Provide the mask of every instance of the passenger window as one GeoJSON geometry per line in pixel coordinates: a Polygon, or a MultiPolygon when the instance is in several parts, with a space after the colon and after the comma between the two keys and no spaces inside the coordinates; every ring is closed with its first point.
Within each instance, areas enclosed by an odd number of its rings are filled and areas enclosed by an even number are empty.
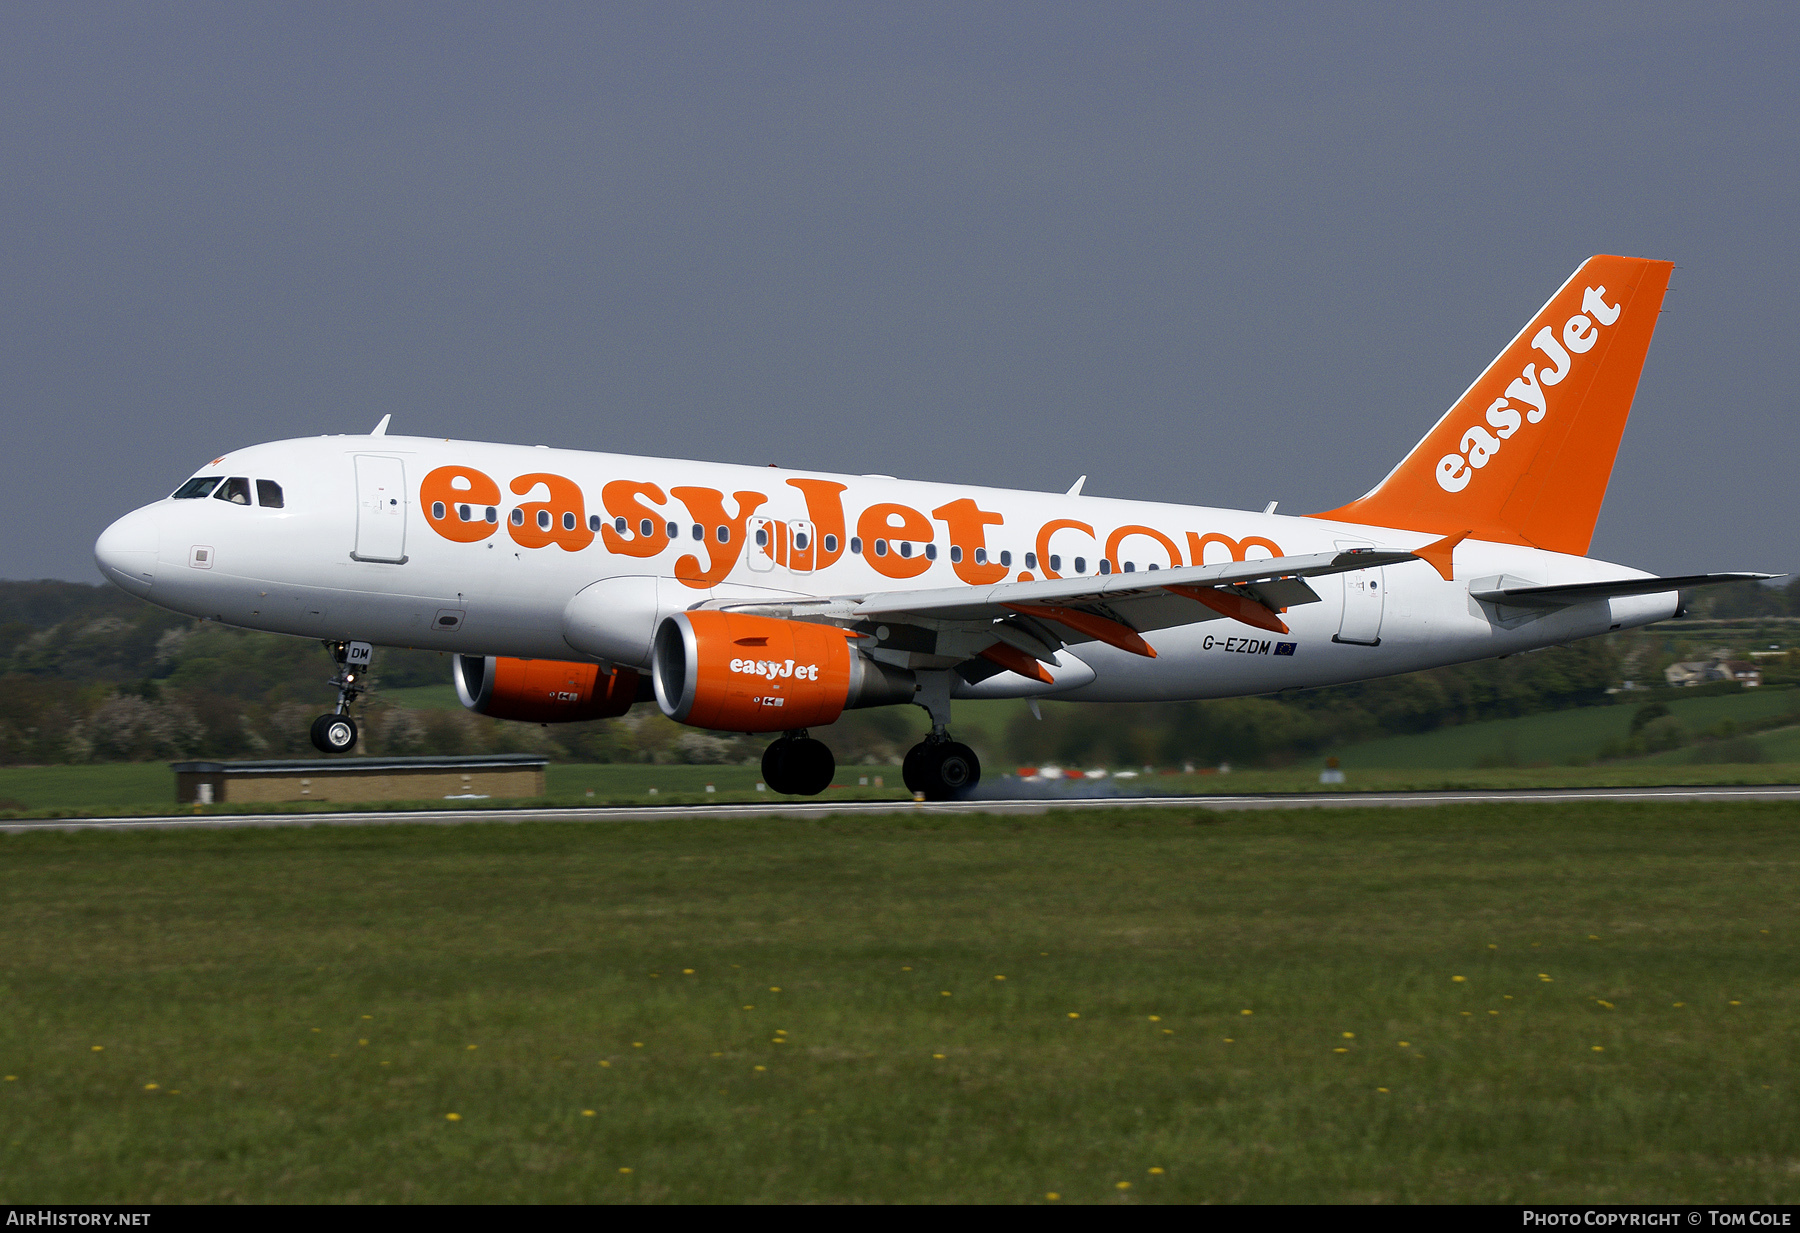
{"type": "Polygon", "coordinates": [[[563,529],[566,531],[572,531],[576,529],[577,524],[576,515],[570,511],[564,511],[562,518],[563,529]]]}
{"type": "MultiPolygon", "coordinates": [[[[912,555],[912,543],[905,541],[901,541],[898,546],[899,555],[903,558],[910,558],[912,555]]],[[[880,545],[878,541],[878,551],[880,545]]]]}
{"type": "Polygon", "coordinates": [[[878,539],[874,541],[874,549],[876,557],[886,557],[888,550],[888,545],[886,539],[878,539]]]}
{"type": "Polygon", "coordinates": [[[195,499],[207,497],[219,481],[218,477],[196,477],[187,481],[172,495],[172,499],[195,499]]]}
{"type": "Polygon", "coordinates": [[[215,499],[247,506],[251,503],[251,493],[250,480],[246,477],[230,477],[223,482],[214,494],[215,499]]]}
{"type": "Polygon", "coordinates": [[[1011,568],[1012,563],[1012,555],[1009,550],[1004,550],[1000,553],[999,562],[1003,567],[1011,568]]]}
{"type": "Polygon", "coordinates": [[[1037,570],[1037,565],[1036,556],[1034,552],[1026,552],[1024,560],[1026,570],[1037,570]]]}
{"type": "Polygon", "coordinates": [[[692,527],[692,539],[695,541],[704,541],[704,529],[702,525],[695,523],[692,527]]]}
{"type": "Polygon", "coordinates": [[[862,543],[859,537],[852,537],[849,546],[850,552],[855,555],[861,555],[863,550],[862,543]]]}
{"type": "Polygon", "coordinates": [[[926,558],[929,560],[935,561],[938,555],[935,543],[927,543],[924,550],[926,558]]]}
{"type": "Polygon", "coordinates": [[[727,544],[730,542],[731,532],[728,526],[721,525],[716,528],[716,535],[717,541],[721,544],[727,544]]]}
{"type": "Polygon", "coordinates": [[[674,540],[678,539],[679,533],[679,528],[677,523],[671,521],[666,524],[667,539],[674,540]]]}
{"type": "MultiPolygon", "coordinates": [[[[961,563],[963,558],[963,553],[962,548],[958,545],[951,545],[950,558],[953,564],[961,563]]],[[[977,563],[981,563],[981,549],[976,549],[976,559],[977,563]]]]}
{"type": "MultiPolygon", "coordinates": [[[[988,555],[985,548],[977,548],[974,552],[974,557],[975,563],[979,565],[988,563],[988,555]]],[[[953,560],[959,559],[959,553],[953,549],[953,560]]]]}
{"type": "Polygon", "coordinates": [[[616,516],[614,522],[614,529],[616,533],[622,536],[626,534],[627,530],[627,520],[622,516],[616,516]]]}
{"type": "Polygon", "coordinates": [[[1060,573],[1062,561],[1060,554],[1053,554],[1048,558],[1049,568],[1051,571],[1060,573]]]}
{"type": "MultiPolygon", "coordinates": [[[[1074,559],[1074,570],[1077,575],[1086,574],[1086,558],[1079,556],[1074,559]]],[[[1055,563],[1055,559],[1053,557],[1053,567],[1055,563]]]]}
{"type": "Polygon", "coordinates": [[[823,537],[824,547],[827,553],[836,553],[838,548],[838,543],[837,536],[832,534],[828,534],[823,537]]]}
{"type": "Polygon", "coordinates": [[[590,514],[588,522],[590,531],[596,532],[600,531],[601,523],[600,517],[596,514],[590,514]]]}
{"type": "Polygon", "coordinates": [[[524,526],[524,514],[522,508],[514,508],[510,513],[510,521],[515,526],[524,526]]]}
{"type": "Polygon", "coordinates": [[[551,526],[551,518],[550,513],[546,510],[540,510],[537,512],[536,523],[540,530],[549,530],[551,526]]]}
{"type": "Polygon", "coordinates": [[[284,508],[282,487],[276,482],[259,478],[256,482],[257,497],[259,505],[266,508],[284,508]]]}
{"type": "Polygon", "coordinates": [[[654,523],[649,519],[642,519],[639,525],[639,533],[640,537],[647,539],[651,538],[654,532],[654,523]]]}

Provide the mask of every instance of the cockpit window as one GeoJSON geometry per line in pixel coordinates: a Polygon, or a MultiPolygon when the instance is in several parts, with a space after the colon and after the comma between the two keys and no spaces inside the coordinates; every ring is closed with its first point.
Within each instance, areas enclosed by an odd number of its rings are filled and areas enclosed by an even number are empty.
{"type": "Polygon", "coordinates": [[[257,479],[256,484],[258,503],[261,507],[283,509],[283,494],[281,486],[275,481],[263,479],[257,479]]]}
{"type": "Polygon", "coordinates": [[[250,480],[246,477],[230,477],[223,482],[214,494],[214,498],[246,506],[251,504],[251,495],[250,480]]]}
{"type": "Polygon", "coordinates": [[[212,476],[202,476],[189,479],[173,494],[172,499],[195,499],[207,497],[218,482],[220,478],[212,476]]]}

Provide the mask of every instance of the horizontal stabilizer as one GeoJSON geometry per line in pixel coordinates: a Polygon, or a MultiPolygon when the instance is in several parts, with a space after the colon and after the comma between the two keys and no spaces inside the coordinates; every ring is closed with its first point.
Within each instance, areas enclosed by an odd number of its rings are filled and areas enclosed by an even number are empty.
{"type": "Polygon", "coordinates": [[[1533,586],[1493,590],[1471,590],[1470,595],[1478,601],[1516,607],[1554,608],[1618,597],[1664,593],[1726,583],[1764,580],[1782,575],[1755,573],[1720,573],[1697,575],[1616,580],[1567,585],[1533,586]]]}

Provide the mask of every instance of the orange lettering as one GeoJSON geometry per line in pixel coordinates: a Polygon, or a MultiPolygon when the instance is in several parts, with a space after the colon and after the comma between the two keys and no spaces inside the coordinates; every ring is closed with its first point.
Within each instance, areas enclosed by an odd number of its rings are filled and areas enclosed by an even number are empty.
{"type": "Polygon", "coordinates": [[[845,550],[845,519],[841,497],[847,486],[834,481],[797,478],[786,481],[788,485],[800,490],[805,496],[808,518],[815,526],[813,556],[811,564],[797,564],[792,568],[823,569],[835,563],[845,550]]]}
{"type": "Polygon", "coordinates": [[[526,503],[515,509],[509,521],[509,535],[522,547],[536,549],[555,543],[567,551],[580,551],[592,543],[595,533],[587,526],[584,501],[580,486],[565,477],[546,473],[532,473],[515,478],[509,485],[513,495],[524,496],[541,484],[548,490],[548,501],[526,503]]]}
{"type": "Polygon", "coordinates": [[[707,588],[724,579],[736,564],[745,544],[745,524],[752,513],[768,500],[762,493],[740,491],[733,494],[738,506],[737,514],[729,516],[725,512],[723,494],[717,490],[695,487],[678,487],[670,490],[671,495],[685,504],[694,521],[702,525],[709,561],[704,570],[696,555],[683,555],[676,561],[675,576],[684,584],[697,589],[707,588]],[[721,529],[725,534],[725,540],[718,539],[721,529]]]}
{"type": "Polygon", "coordinates": [[[1093,528],[1086,523],[1070,519],[1058,519],[1045,524],[1038,533],[1036,545],[1039,568],[1046,579],[1058,579],[1062,577],[1060,572],[1053,570],[1050,563],[1050,545],[1052,537],[1056,531],[1066,529],[1077,529],[1093,537],[1093,528]]]}
{"type": "Polygon", "coordinates": [[[650,557],[658,554],[667,543],[665,519],[661,512],[644,505],[638,498],[644,495],[660,505],[666,498],[662,489],[653,483],[624,480],[608,482],[602,489],[602,500],[607,513],[614,518],[625,517],[630,538],[620,534],[612,523],[604,524],[600,534],[605,547],[611,553],[635,557],[650,557]],[[641,525],[646,519],[652,523],[652,533],[648,536],[641,535],[641,525]]]}
{"type": "Polygon", "coordinates": [[[1179,549],[1173,540],[1155,529],[1141,525],[1128,525],[1116,529],[1107,540],[1105,557],[1111,562],[1111,568],[1116,571],[1120,569],[1119,546],[1124,539],[1132,535],[1144,535],[1157,540],[1168,553],[1168,566],[1178,568],[1183,564],[1179,549]]]}
{"type": "Polygon", "coordinates": [[[985,556],[985,526],[1002,525],[1005,519],[999,514],[980,510],[973,499],[963,498],[934,509],[933,516],[946,522],[952,549],[951,558],[954,572],[965,583],[976,585],[998,582],[1008,573],[1005,567],[993,562],[977,563],[976,552],[981,549],[985,556]]]}
{"type": "Polygon", "coordinates": [[[1204,550],[1209,544],[1217,543],[1225,547],[1233,561],[1244,561],[1247,548],[1257,546],[1263,547],[1276,557],[1283,555],[1279,546],[1272,541],[1260,536],[1249,536],[1240,541],[1218,533],[1211,533],[1201,536],[1189,530],[1187,537],[1189,545],[1191,565],[1204,565],[1204,550]]]}
{"type": "Polygon", "coordinates": [[[933,528],[922,513],[903,504],[881,503],[866,508],[858,519],[858,533],[863,541],[863,557],[880,574],[896,579],[917,577],[928,569],[931,562],[921,553],[907,557],[900,556],[898,548],[900,542],[923,544],[932,541],[933,528]]]}
{"type": "Polygon", "coordinates": [[[431,471],[421,482],[419,500],[429,525],[445,538],[462,543],[478,542],[492,535],[497,528],[498,505],[502,496],[498,484],[488,475],[469,467],[445,466],[431,471]],[[493,518],[489,517],[490,508],[495,510],[493,518]]]}

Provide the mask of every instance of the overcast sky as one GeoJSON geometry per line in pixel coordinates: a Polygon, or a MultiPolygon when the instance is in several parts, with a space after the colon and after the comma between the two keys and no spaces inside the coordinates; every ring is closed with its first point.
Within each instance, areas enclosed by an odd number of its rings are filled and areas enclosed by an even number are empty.
{"type": "Polygon", "coordinates": [[[876,5],[28,4],[0,7],[0,209],[3,213],[3,420],[0,577],[96,580],[90,544],[104,526],[228,448],[288,436],[364,431],[391,411],[394,431],[1061,490],[1085,471],[1092,493],[1310,513],[1360,495],[1403,455],[1582,259],[1601,251],[1678,263],[1592,551],[1660,572],[1800,567],[1795,524],[1800,8],[1678,5],[876,5]]]}

